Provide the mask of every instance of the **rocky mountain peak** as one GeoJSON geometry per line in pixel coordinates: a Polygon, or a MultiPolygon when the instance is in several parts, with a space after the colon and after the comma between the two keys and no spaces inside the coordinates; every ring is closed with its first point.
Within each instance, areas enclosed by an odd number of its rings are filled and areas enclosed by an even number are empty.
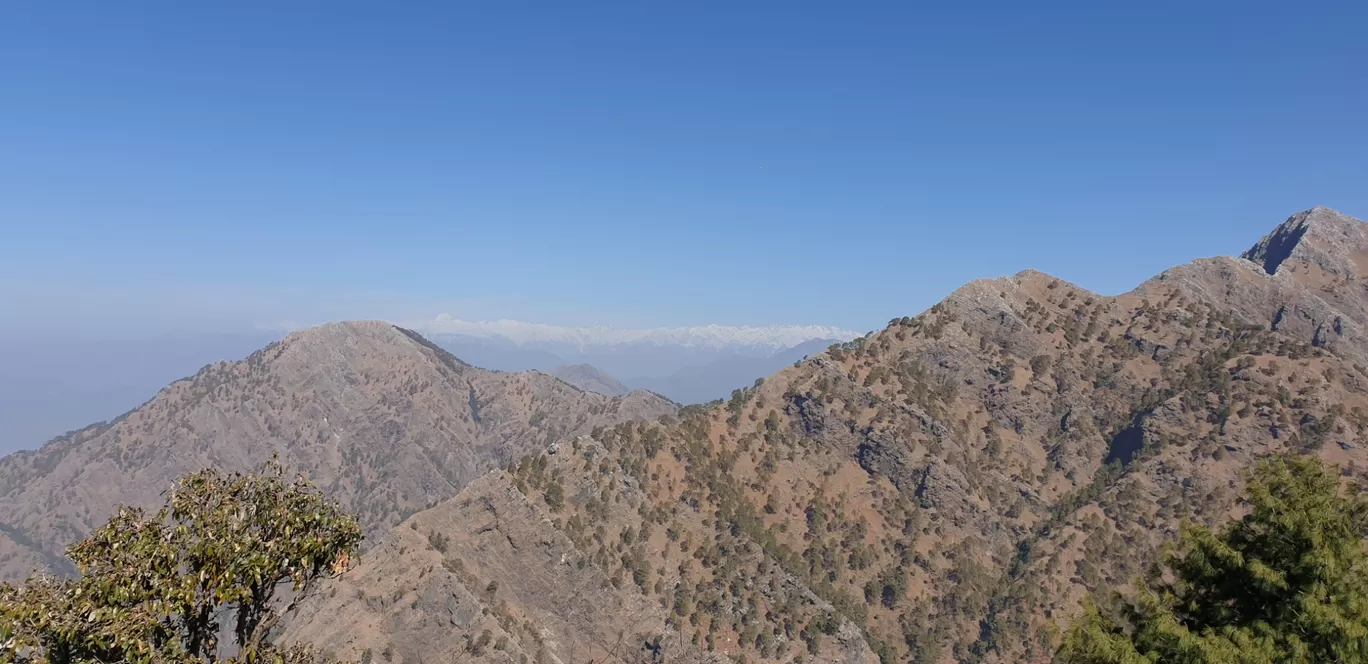
{"type": "Polygon", "coordinates": [[[370,342],[398,343],[405,346],[409,345],[401,331],[391,324],[377,320],[357,320],[325,323],[320,325],[292,332],[281,339],[281,345],[306,347],[319,345],[344,346],[370,342]]]}
{"type": "Polygon", "coordinates": [[[434,353],[444,353],[439,348],[416,333],[379,320],[358,320],[328,323],[288,334],[278,345],[282,353],[289,354],[322,353],[330,357],[317,357],[321,361],[334,361],[357,354],[394,353],[407,354],[421,348],[434,353]]]}
{"type": "Polygon", "coordinates": [[[1001,306],[1039,288],[1046,288],[1052,283],[1058,285],[1064,282],[1038,270],[1028,269],[1014,275],[974,280],[953,291],[946,299],[944,306],[955,308],[968,306],[972,308],[987,306],[992,307],[1001,306]]]}
{"type": "Polygon", "coordinates": [[[1363,222],[1326,207],[1318,206],[1291,216],[1241,256],[1259,265],[1269,274],[1276,274],[1285,267],[1295,271],[1314,269],[1333,279],[1353,278],[1368,271],[1368,229],[1363,222]]]}

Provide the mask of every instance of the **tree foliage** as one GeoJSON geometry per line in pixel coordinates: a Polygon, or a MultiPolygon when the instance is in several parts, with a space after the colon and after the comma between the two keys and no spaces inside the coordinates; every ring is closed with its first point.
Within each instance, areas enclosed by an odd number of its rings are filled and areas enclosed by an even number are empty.
{"type": "Polygon", "coordinates": [[[1283,456],[1264,462],[1255,468],[1248,486],[1249,514],[1217,532],[1198,526],[1185,528],[1179,547],[1114,616],[1091,606],[1070,632],[1059,654],[1061,661],[1073,664],[1136,664],[1156,662],[1265,664],[1368,663],[1368,572],[1363,539],[1368,523],[1368,502],[1357,488],[1341,492],[1338,476],[1312,457],[1283,456]]]}
{"type": "Polygon", "coordinates": [[[358,522],[301,477],[290,480],[274,459],[259,472],[243,475],[206,470],[183,477],[169,490],[167,504],[151,516],[140,509],[121,507],[107,523],[66,551],[81,573],[77,579],[37,577],[22,585],[0,584],[0,664],[161,663],[236,661],[298,662],[315,658],[307,648],[280,649],[269,642],[270,631],[315,589],[319,580],[344,572],[355,555],[362,536],[358,522]],[[229,634],[232,642],[220,644],[220,636],[229,634]]]}

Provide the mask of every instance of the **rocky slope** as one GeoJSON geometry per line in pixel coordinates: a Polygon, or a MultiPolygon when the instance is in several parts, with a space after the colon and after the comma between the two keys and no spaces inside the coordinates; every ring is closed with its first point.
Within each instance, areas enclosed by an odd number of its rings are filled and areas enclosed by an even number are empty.
{"type": "Polygon", "coordinates": [[[60,571],[62,548],[105,519],[116,504],[155,504],[174,478],[204,466],[245,471],[276,455],[361,516],[370,533],[380,533],[411,514],[454,495],[470,481],[510,460],[603,424],[638,418],[652,419],[675,412],[673,403],[642,391],[615,398],[584,392],[542,373],[495,373],[471,367],[414,334],[377,321],[332,324],[294,334],[242,361],[211,364],[190,378],[172,383],[148,403],[118,419],[60,437],[35,451],[18,453],[0,460],[0,578],[23,578],[38,565],[60,571]]]}
{"type": "Polygon", "coordinates": [[[414,515],[289,629],[292,636],[383,661],[665,661],[728,657],[735,661],[1037,662],[1051,659],[1054,634],[1090,592],[1126,587],[1184,520],[1215,521],[1233,513],[1242,471],[1260,456],[1288,450],[1323,456],[1357,482],[1368,465],[1368,376],[1365,285],[1359,265],[1368,252],[1363,223],[1320,207],[1294,216],[1240,258],[1204,259],[1167,271],[1124,295],[1105,298],[1035,271],[968,284],[928,311],[783,370],[719,406],[686,408],[677,419],[606,426],[488,475],[451,500],[414,515]]]}

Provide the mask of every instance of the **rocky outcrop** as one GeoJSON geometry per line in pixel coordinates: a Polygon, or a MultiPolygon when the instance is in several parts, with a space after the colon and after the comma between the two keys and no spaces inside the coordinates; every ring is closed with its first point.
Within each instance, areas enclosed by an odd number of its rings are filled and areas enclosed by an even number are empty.
{"type": "Polygon", "coordinates": [[[1334,280],[1356,280],[1368,270],[1368,253],[1364,252],[1368,244],[1368,231],[1361,221],[1325,207],[1317,207],[1293,215],[1245,252],[1241,257],[1258,264],[1267,274],[1276,275],[1286,267],[1289,271],[1306,273],[1311,267],[1334,280]]]}

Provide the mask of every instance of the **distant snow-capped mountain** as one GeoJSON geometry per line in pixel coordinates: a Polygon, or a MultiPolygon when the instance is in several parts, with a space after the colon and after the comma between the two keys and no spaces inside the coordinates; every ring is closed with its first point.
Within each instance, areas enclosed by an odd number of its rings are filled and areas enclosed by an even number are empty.
{"type": "Polygon", "coordinates": [[[627,387],[650,389],[682,403],[693,403],[726,397],[734,388],[742,387],[828,345],[858,337],[857,333],[832,326],[808,325],[770,326],[735,326],[707,325],[690,327],[629,329],[603,326],[571,327],[506,320],[473,322],[444,316],[413,326],[462,360],[483,368],[499,370],[536,370],[551,373],[566,365],[589,365],[598,372],[625,380],[627,387]]]}
{"type": "Polygon", "coordinates": [[[766,348],[772,351],[790,347],[815,339],[850,340],[860,333],[832,326],[810,325],[748,326],[703,325],[686,327],[620,328],[604,326],[580,327],[561,326],[512,320],[480,321],[466,321],[443,314],[428,322],[417,326],[420,331],[432,335],[448,335],[503,340],[517,344],[561,344],[582,348],[634,344],[674,345],[689,348],[709,348],[718,349],[744,347],[766,348]]]}

